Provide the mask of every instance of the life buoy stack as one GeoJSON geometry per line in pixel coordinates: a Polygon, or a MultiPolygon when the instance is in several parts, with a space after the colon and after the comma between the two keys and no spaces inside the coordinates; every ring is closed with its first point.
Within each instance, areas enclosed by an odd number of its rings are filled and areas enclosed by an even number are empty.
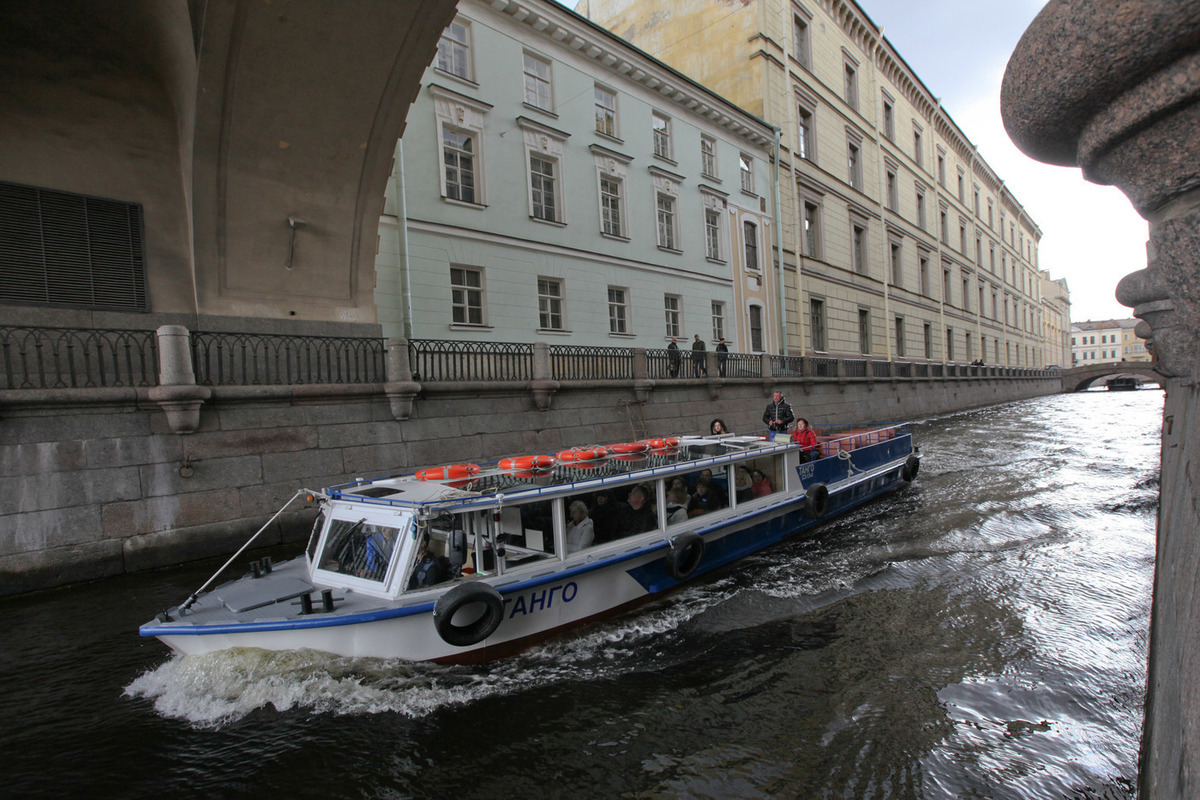
{"type": "Polygon", "coordinates": [[[914,454],[910,454],[902,468],[901,473],[902,480],[906,482],[910,482],[915,479],[919,471],[920,463],[919,457],[914,454]]]}
{"type": "Polygon", "coordinates": [[[679,438],[653,438],[651,439],[642,440],[639,444],[644,444],[648,450],[655,452],[662,451],[670,451],[678,448],[680,443],[679,438]]]}
{"type": "Polygon", "coordinates": [[[808,488],[806,495],[806,511],[809,516],[814,519],[820,519],[828,512],[829,494],[826,484],[822,483],[815,483],[808,488]]]}
{"type": "Polygon", "coordinates": [[[673,537],[669,542],[669,546],[665,561],[667,570],[671,577],[681,581],[691,576],[697,569],[702,561],[705,549],[705,542],[699,535],[693,532],[686,532],[673,537]]]}
{"type": "Polygon", "coordinates": [[[607,446],[607,450],[611,453],[613,458],[624,461],[639,461],[645,458],[650,449],[649,443],[645,441],[613,444],[607,446]]]}
{"type": "Polygon", "coordinates": [[[488,583],[468,582],[455,586],[440,597],[435,604],[433,614],[434,625],[439,635],[447,644],[460,647],[470,646],[482,641],[494,633],[502,621],[504,604],[500,593],[488,583]]]}
{"type": "Polygon", "coordinates": [[[429,468],[416,472],[415,477],[419,480],[428,481],[461,480],[473,477],[480,472],[480,466],[473,464],[460,464],[433,468],[429,468]]]}

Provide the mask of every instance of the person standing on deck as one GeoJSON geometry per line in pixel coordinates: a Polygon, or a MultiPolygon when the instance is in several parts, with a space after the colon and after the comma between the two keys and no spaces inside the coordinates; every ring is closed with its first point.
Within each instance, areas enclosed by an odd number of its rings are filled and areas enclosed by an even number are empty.
{"type": "Polygon", "coordinates": [[[794,414],[791,406],[784,398],[781,392],[777,390],[772,394],[772,402],[768,404],[761,419],[768,426],[769,438],[773,442],[776,433],[787,431],[790,425],[794,420],[794,414]]]}

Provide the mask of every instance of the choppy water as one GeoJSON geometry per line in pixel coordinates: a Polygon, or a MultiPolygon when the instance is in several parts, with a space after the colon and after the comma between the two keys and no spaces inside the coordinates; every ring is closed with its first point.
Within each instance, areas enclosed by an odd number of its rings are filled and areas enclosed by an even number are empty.
{"type": "Polygon", "coordinates": [[[454,667],[247,651],[181,659],[136,634],[137,625],[202,584],[215,565],[193,565],[0,602],[0,784],[8,797],[139,797],[526,798],[559,797],[716,798],[1133,798],[1142,713],[1157,500],[1161,392],[1067,394],[922,421],[913,430],[925,460],[913,487],[830,525],[814,540],[783,545],[638,613],[492,666],[454,667]]]}

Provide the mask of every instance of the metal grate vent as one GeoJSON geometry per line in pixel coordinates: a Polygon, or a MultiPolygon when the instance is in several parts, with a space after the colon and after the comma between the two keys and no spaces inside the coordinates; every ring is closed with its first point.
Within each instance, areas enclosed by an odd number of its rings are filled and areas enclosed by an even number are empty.
{"type": "Polygon", "coordinates": [[[141,205],[39,188],[0,182],[0,302],[140,311],[148,311],[141,205]]]}

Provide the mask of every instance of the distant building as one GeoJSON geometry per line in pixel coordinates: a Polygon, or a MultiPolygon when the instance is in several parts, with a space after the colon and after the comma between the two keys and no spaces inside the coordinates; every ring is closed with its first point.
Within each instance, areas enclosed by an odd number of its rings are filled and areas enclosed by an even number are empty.
{"type": "Polygon", "coordinates": [[[577,9],[782,130],[780,189],[787,348],[792,354],[866,354],[881,358],[957,362],[977,360],[1005,366],[1044,367],[1060,345],[1044,339],[1065,329],[1065,321],[1047,321],[1038,251],[1041,229],[860,5],[850,0],[744,0],[736,3],[707,0],[581,0],[577,9]]]}
{"type": "Polygon", "coordinates": [[[1071,347],[1074,366],[1086,366],[1092,364],[1127,361],[1132,362],[1148,362],[1153,360],[1144,343],[1134,332],[1137,320],[1131,319],[1078,322],[1071,325],[1071,347]]]}
{"type": "Polygon", "coordinates": [[[543,341],[567,345],[664,348],[673,335],[686,350],[698,333],[711,350],[722,336],[734,352],[778,352],[779,288],[771,258],[774,234],[771,159],[775,131],[766,123],[552,0],[462,0],[410,111],[381,220],[375,299],[385,336],[503,343],[543,341]]]}
{"type": "Polygon", "coordinates": [[[1042,270],[1040,274],[1041,285],[1042,335],[1044,354],[1042,363],[1047,366],[1056,365],[1063,367],[1071,367],[1073,360],[1070,339],[1071,334],[1069,290],[1065,279],[1051,279],[1048,272],[1042,270]]]}

